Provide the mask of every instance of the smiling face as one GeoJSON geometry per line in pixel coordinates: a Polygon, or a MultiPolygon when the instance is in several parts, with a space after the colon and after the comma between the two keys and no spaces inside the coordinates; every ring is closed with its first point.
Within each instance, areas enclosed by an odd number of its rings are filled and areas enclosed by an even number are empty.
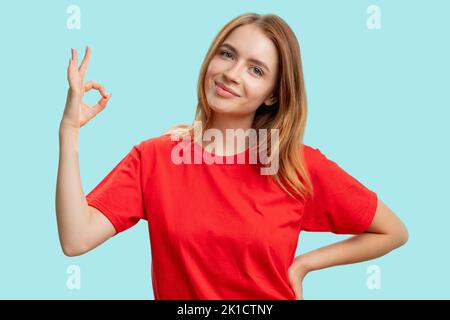
{"type": "Polygon", "coordinates": [[[272,95],[277,77],[278,69],[278,63],[277,50],[273,42],[255,25],[250,24],[239,27],[232,32],[219,47],[208,67],[205,80],[205,91],[208,104],[214,112],[238,116],[247,116],[255,112],[262,103],[270,105],[276,102],[276,98],[272,95]],[[232,91],[237,95],[229,94],[215,84],[220,83],[232,91]]]}

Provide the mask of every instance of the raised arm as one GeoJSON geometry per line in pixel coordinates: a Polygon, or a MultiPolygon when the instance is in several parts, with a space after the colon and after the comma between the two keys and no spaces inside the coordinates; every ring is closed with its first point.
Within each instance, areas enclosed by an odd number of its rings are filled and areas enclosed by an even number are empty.
{"type": "Polygon", "coordinates": [[[115,229],[109,220],[95,208],[88,206],[82,187],[78,156],[78,133],[80,128],[106,107],[111,95],[107,95],[103,86],[93,81],[83,84],[91,52],[87,46],[84,58],[79,68],[77,52],[72,48],[72,57],[69,61],[68,71],[68,78],[69,86],[65,108],[59,129],[59,145],[60,149],[55,202],[59,239],[64,254],[68,256],[77,256],[94,248],[115,234],[115,229]],[[84,93],[93,88],[99,91],[102,97],[96,105],[91,107],[82,101],[84,93]]]}

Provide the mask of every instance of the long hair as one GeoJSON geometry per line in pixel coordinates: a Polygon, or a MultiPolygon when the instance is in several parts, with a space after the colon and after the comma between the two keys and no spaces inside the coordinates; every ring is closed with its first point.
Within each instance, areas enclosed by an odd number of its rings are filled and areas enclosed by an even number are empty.
{"type": "MultiPolygon", "coordinates": [[[[273,42],[277,49],[280,66],[274,94],[278,99],[273,105],[267,106],[263,103],[256,111],[252,126],[258,133],[260,129],[267,129],[267,133],[276,128],[279,133],[279,168],[275,174],[270,175],[278,185],[290,195],[295,198],[291,192],[295,193],[303,198],[314,193],[304,158],[302,146],[307,115],[307,103],[300,50],[296,36],[286,22],[277,15],[269,14],[246,13],[236,17],[225,25],[215,37],[204,59],[199,75],[197,91],[198,102],[193,123],[189,125],[183,124],[174,126],[165,131],[165,133],[178,134],[182,132],[188,132],[191,138],[194,139],[194,122],[200,120],[203,132],[209,128],[212,111],[207,102],[205,91],[205,85],[206,72],[210,62],[217,53],[220,46],[232,31],[241,26],[254,23],[273,42]]],[[[269,134],[267,146],[270,160],[273,155],[269,134]]]]}

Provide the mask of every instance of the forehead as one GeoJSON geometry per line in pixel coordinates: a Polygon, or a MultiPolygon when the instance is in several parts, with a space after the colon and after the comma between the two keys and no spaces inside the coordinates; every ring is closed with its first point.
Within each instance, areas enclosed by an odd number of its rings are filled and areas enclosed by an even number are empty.
{"type": "Polygon", "coordinates": [[[229,43],[238,50],[239,54],[244,57],[257,59],[262,61],[268,65],[273,70],[277,63],[277,49],[271,40],[255,25],[246,25],[236,28],[223,42],[229,43]]]}

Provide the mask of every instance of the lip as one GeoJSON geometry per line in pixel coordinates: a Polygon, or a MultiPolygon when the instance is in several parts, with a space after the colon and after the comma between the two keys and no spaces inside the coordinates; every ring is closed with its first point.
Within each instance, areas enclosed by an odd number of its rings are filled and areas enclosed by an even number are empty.
{"type": "Polygon", "coordinates": [[[230,88],[226,86],[222,83],[218,81],[216,81],[214,82],[216,86],[229,93],[233,95],[233,96],[240,97],[237,93],[230,88]]]}

